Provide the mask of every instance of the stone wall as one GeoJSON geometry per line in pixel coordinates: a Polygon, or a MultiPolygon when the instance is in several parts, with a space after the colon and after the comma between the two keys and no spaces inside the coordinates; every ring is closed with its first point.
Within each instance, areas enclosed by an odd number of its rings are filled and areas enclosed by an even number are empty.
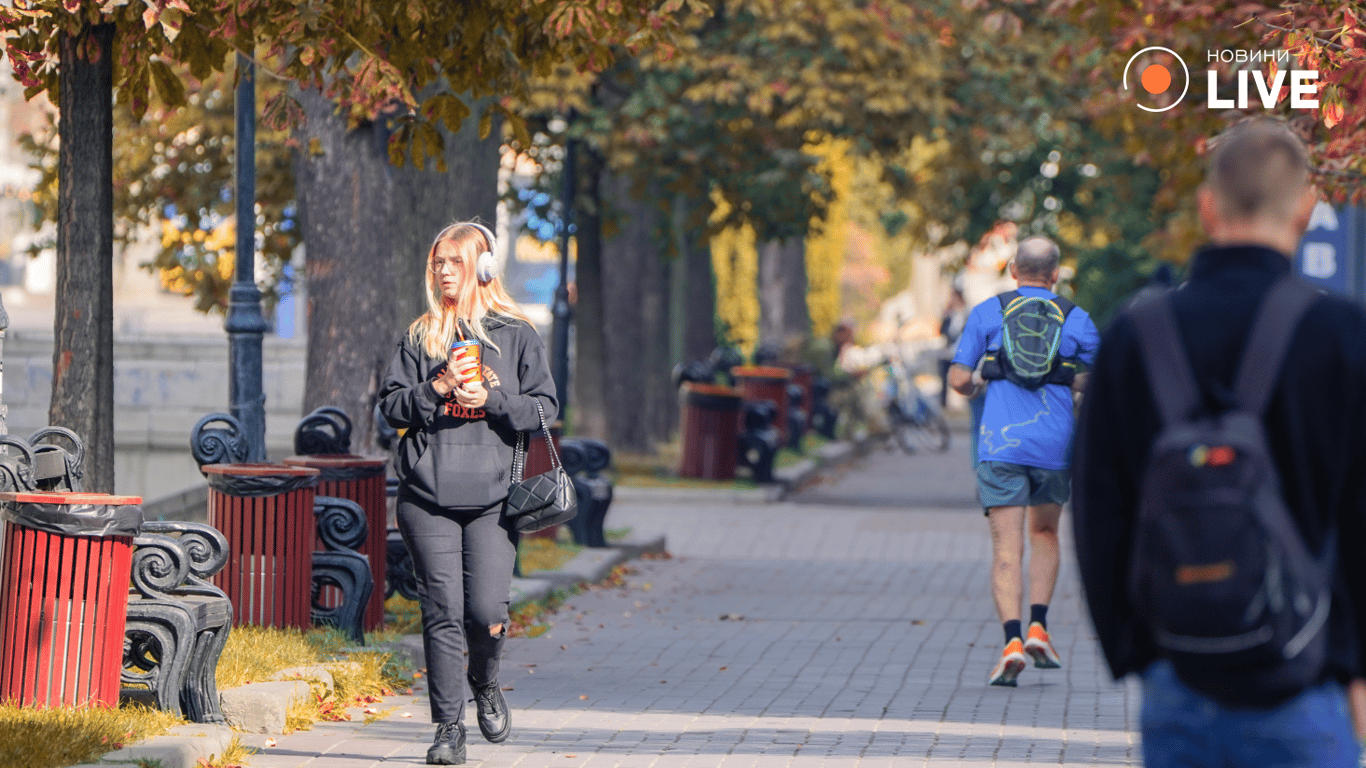
{"type": "MultiPolygon", "coordinates": [[[[198,420],[209,413],[228,411],[228,341],[225,334],[216,337],[199,335],[115,338],[115,388],[116,492],[156,499],[204,483],[189,453],[189,433],[198,420]]],[[[14,328],[4,334],[4,402],[9,406],[8,431],[23,438],[46,423],[51,392],[53,339],[51,332],[14,328]]],[[[267,451],[272,460],[292,454],[292,433],[300,418],[305,371],[305,345],[303,339],[285,340],[267,335],[263,347],[263,384],[266,397],[267,451]]]]}

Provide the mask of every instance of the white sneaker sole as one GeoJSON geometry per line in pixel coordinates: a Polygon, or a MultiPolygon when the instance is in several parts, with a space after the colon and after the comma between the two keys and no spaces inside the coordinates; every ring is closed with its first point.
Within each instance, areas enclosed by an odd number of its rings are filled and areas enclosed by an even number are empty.
{"type": "Polygon", "coordinates": [[[1060,660],[1054,652],[1051,652],[1047,646],[1041,643],[1026,644],[1024,648],[1025,653],[1032,658],[1036,668],[1051,669],[1061,668],[1060,660]]]}
{"type": "Polygon", "coordinates": [[[1021,656],[1012,656],[1001,661],[989,680],[989,685],[1000,686],[1017,687],[1016,679],[1026,666],[1026,660],[1021,656]]]}

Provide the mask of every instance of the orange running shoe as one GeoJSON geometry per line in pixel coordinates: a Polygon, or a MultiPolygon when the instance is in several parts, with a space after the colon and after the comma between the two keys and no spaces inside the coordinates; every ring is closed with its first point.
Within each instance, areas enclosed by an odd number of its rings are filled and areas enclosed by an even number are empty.
{"type": "Polygon", "coordinates": [[[1003,651],[1001,660],[993,670],[989,679],[989,685],[1017,687],[1016,678],[1026,665],[1026,658],[1021,640],[1017,637],[1009,641],[1003,651]]]}
{"type": "Polygon", "coordinates": [[[1060,658],[1051,644],[1050,638],[1045,628],[1039,622],[1032,622],[1029,628],[1027,638],[1024,642],[1023,651],[1033,658],[1035,668],[1056,669],[1061,667],[1060,658]]]}

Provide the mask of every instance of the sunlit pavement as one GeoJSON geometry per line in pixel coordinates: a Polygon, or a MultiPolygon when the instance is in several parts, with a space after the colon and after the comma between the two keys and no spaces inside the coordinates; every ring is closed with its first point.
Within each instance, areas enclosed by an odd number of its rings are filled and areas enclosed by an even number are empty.
{"type": "MultiPolygon", "coordinates": [[[[470,765],[490,766],[738,766],[1087,765],[1139,764],[1134,691],[1108,679],[1085,620],[1071,556],[1067,555],[1048,623],[1065,666],[1060,670],[1025,669],[1015,690],[985,685],[1003,640],[988,594],[989,543],[981,511],[975,507],[961,434],[947,456],[875,454],[783,503],[745,505],[700,499],[661,504],[617,503],[608,527],[666,533],[673,561],[637,561],[625,587],[586,592],[571,599],[542,637],[510,641],[501,679],[513,710],[514,734],[501,746],[485,743],[468,712],[470,765]]],[[[313,730],[282,737],[251,760],[255,767],[421,765],[433,730],[421,689],[387,703],[400,709],[377,723],[318,724],[313,730]]]]}

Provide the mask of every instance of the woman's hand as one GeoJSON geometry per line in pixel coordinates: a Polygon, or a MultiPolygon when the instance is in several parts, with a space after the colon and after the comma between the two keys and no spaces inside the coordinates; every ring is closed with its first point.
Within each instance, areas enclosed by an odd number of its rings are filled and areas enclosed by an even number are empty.
{"type": "Polygon", "coordinates": [[[457,368],[454,349],[448,355],[446,367],[441,374],[432,383],[436,392],[443,398],[459,387],[462,374],[457,368]]]}
{"type": "Polygon", "coordinates": [[[457,404],[469,408],[481,408],[487,401],[488,393],[481,378],[476,378],[471,382],[457,386],[454,390],[457,404]]]}

